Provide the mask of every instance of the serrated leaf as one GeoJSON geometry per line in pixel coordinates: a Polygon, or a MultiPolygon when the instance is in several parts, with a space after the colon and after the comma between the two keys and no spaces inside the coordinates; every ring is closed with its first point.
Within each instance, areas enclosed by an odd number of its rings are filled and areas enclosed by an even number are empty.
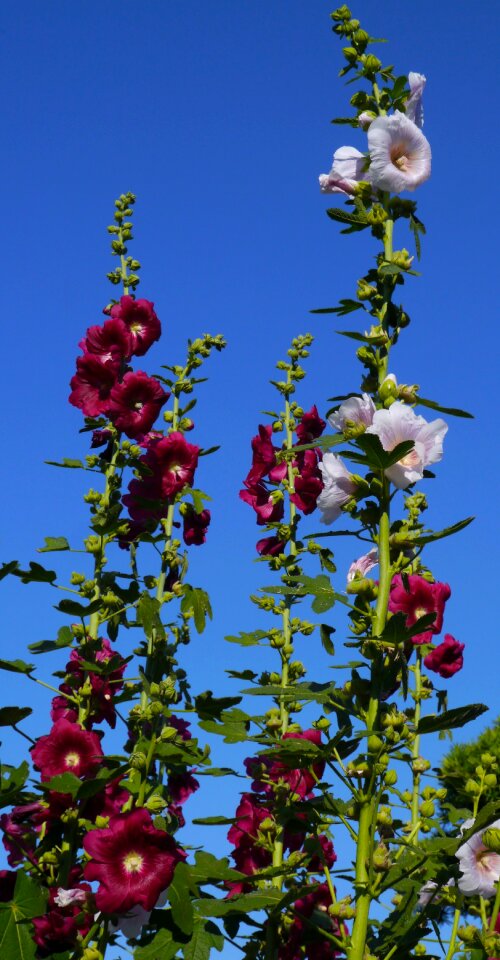
{"type": "Polygon", "coordinates": [[[28,674],[33,673],[35,666],[19,659],[11,661],[9,660],[0,659],[0,668],[9,672],[28,674]]]}
{"type": "Polygon", "coordinates": [[[417,734],[423,734],[461,727],[470,722],[476,719],[489,709],[485,704],[472,704],[463,707],[455,708],[437,715],[429,715],[422,718],[419,723],[417,729],[417,734]]]}
{"type": "Polygon", "coordinates": [[[208,960],[213,947],[220,952],[223,949],[224,939],[219,929],[213,922],[205,920],[201,918],[197,918],[190,941],[184,946],[183,951],[184,960],[208,960]]]}
{"type": "Polygon", "coordinates": [[[261,645],[261,641],[269,638],[270,634],[269,631],[256,630],[250,633],[241,633],[236,636],[227,636],[224,638],[227,642],[234,643],[244,646],[250,646],[261,645]]]}
{"type": "MultiPolygon", "coordinates": [[[[197,884],[213,883],[222,881],[241,880],[245,875],[230,866],[227,858],[217,858],[212,854],[204,851],[198,850],[195,855],[195,864],[188,867],[191,878],[197,884]]],[[[234,823],[234,819],[221,818],[228,824],[234,823]]],[[[207,822],[202,820],[193,821],[194,823],[207,822]]]]}
{"type": "Polygon", "coordinates": [[[27,707],[9,706],[0,708],[0,726],[13,726],[19,723],[33,712],[31,708],[27,707]]]}
{"type": "Polygon", "coordinates": [[[417,403],[441,413],[458,417],[474,419],[474,415],[459,408],[447,407],[444,406],[435,401],[430,400],[417,396],[417,403]]]}
{"type": "Polygon", "coordinates": [[[97,599],[88,604],[81,604],[76,601],[68,599],[63,599],[54,607],[61,612],[69,615],[78,617],[82,619],[93,614],[99,610],[101,606],[101,600],[97,599]]]}
{"type": "Polygon", "coordinates": [[[200,718],[204,720],[211,719],[221,720],[223,712],[240,703],[242,699],[240,696],[236,697],[226,697],[218,698],[214,697],[211,690],[207,690],[194,698],[195,708],[200,718]]]}
{"type": "Polygon", "coordinates": [[[168,929],[160,929],[148,945],[136,947],[133,955],[135,960],[173,960],[183,945],[174,939],[172,932],[168,929]]]}
{"type": "Polygon", "coordinates": [[[211,899],[201,900],[196,902],[197,911],[204,917],[222,917],[229,913],[242,913],[247,914],[268,907],[274,907],[278,905],[284,896],[280,891],[270,889],[266,891],[258,891],[222,900],[211,899]]]}
{"type": "Polygon", "coordinates": [[[35,957],[36,947],[31,934],[31,925],[21,922],[30,918],[44,914],[46,899],[39,884],[30,879],[24,872],[18,871],[14,895],[12,901],[8,903],[0,903],[0,956],[9,960],[31,960],[35,957]]]}
{"type": "Polygon", "coordinates": [[[179,863],[176,867],[173,879],[168,889],[169,900],[175,925],[187,936],[191,935],[193,931],[193,911],[192,900],[190,895],[189,878],[189,871],[187,866],[183,863],[179,863]]]}
{"type": "Polygon", "coordinates": [[[41,552],[64,551],[70,549],[70,545],[65,537],[45,537],[45,547],[39,548],[37,552],[41,552]]]}
{"type": "Polygon", "coordinates": [[[69,794],[74,797],[78,792],[83,782],[74,774],[70,772],[66,772],[62,774],[57,774],[48,781],[43,783],[43,788],[52,791],[62,794],[69,794]]]}

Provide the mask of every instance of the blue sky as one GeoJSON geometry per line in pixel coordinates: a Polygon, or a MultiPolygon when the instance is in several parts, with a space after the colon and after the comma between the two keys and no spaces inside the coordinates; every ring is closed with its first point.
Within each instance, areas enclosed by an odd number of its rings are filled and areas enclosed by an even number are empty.
{"type": "MultiPolygon", "coordinates": [[[[263,624],[246,597],[269,577],[253,560],[257,532],[252,513],[237,497],[250,461],[250,442],[263,410],[275,404],[269,379],[293,336],[308,330],[316,336],[300,401],[326,410],[329,396],[358,389],[360,370],[350,341],[335,336],[333,320],[308,313],[352,295],[376,248],[369,236],[342,237],[324,213],[329,201],[318,193],[317,174],[329,171],[333,150],[346,142],[364,148],[364,134],[329,124],[332,117],[344,114],[351,91],[338,78],[341,45],[330,29],[330,5],[322,0],[220,0],[213,4],[164,0],[77,2],[21,0],[4,8],[1,29],[3,73],[2,227],[5,240],[2,267],[4,417],[1,556],[27,562],[46,536],[65,535],[75,543],[85,535],[84,476],[46,467],[42,461],[87,453],[79,412],[66,402],[78,344],[87,327],[98,322],[111,290],[104,274],[112,268],[106,231],[115,196],[130,189],[138,195],[133,253],[143,262],[140,294],[154,301],[165,333],[146,359],[148,372],[182,359],[185,339],[206,331],[224,333],[230,346],[206,368],[211,380],[200,389],[193,443],[223,445],[219,454],[202,462],[198,481],[213,497],[213,523],[206,546],[194,552],[192,579],[211,592],[215,619],[201,639],[195,637],[185,662],[196,690],[234,691],[223,670],[268,666],[222,640],[225,635],[263,624]]],[[[498,143],[496,72],[499,9],[488,0],[408,4],[360,0],[352,10],[372,34],[390,39],[381,54],[401,74],[413,69],[426,74],[425,131],[433,150],[433,175],[415,196],[428,232],[423,244],[422,277],[408,285],[404,300],[413,321],[395,352],[393,368],[400,382],[420,382],[423,396],[473,410],[476,421],[450,420],[444,459],[430,488],[429,522],[441,528],[474,512],[478,521],[458,537],[429,548],[428,561],[436,576],[452,586],[444,627],[467,645],[465,670],[449,683],[451,705],[481,700],[495,708],[498,687],[493,629],[498,526],[493,510],[497,471],[494,307],[497,289],[497,231],[493,211],[498,143]]],[[[49,589],[2,582],[2,657],[21,656],[28,643],[53,636],[62,622],[49,589]]],[[[49,729],[48,697],[6,673],[3,702],[35,704],[36,714],[25,726],[36,735],[49,729]]],[[[298,652],[318,681],[329,677],[328,665],[309,638],[298,652]]],[[[220,812],[219,780],[190,809],[220,812]]],[[[338,590],[353,556],[351,544],[338,541],[338,590]]],[[[6,736],[6,761],[17,758],[24,743],[6,736]]],[[[217,763],[237,764],[238,751],[217,748],[217,763]]],[[[231,814],[238,788],[226,786],[222,813],[231,814]]],[[[341,614],[333,614],[340,646],[344,625],[341,614]]],[[[46,677],[51,663],[46,656],[38,669],[46,677]]],[[[357,329],[357,314],[339,324],[357,329]]],[[[401,231],[397,245],[408,245],[411,239],[401,231]]],[[[468,730],[480,732],[482,719],[468,730]]]]}

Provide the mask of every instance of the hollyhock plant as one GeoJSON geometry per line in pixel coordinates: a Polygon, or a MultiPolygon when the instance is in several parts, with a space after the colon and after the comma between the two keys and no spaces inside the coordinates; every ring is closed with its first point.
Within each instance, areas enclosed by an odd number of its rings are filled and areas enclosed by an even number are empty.
{"type": "Polygon", "coordinates": [[[331,453],[325,453],[322,461],[319,465],[323,482],[323,489],[317,500],[317,505],[322,513],[321,522],[325,524],[331,524],[340,516],[343,507],[356,495],[357,485],[351,474],[347,469],[341,458],[331,453]]]}
{"type": "Polygon", "coordinates": [[[117,429],[123,432],[131,439],[140,439],[149,432],[161,409],[171,395],[164,391],[159,382],[142,371],[126,373],[122,381],[115,384],[110,393],[109,416],[117,429]]]}
{"type": "Polygon", "coordinates": [[[443,440],[448,428],[447,424],[440,418],[429,423],[423,417],[416,415],[410,407],[400,401],[396,401],[387,409],[376,410],[372,423],[365,432],[378,436],[385,451],[389,452],[404,441],[413,441],[414,447],[400,460],[385,471],[387,477],[399,489],[405,489],[422,478],[425,468],[441,460],[443,452],[443,440]]]}
{"type": "MultiPolygon", "coordinates": [[[[273,794],[273,785],[282,782],[287,783],[292,792],[302,799],[309,797],[317,782],[321,780],[325,767],[324,761],[319,761],[313,764],[301,766],[300,768],[290,768],[281,760],[275,760],[270,756],[247,758],[244,762],[249,776],[255,777],[252,783],[252,789],[268,794],[273,794]]],[[[283,739],[305,740],[320,747],[321,742],[321,731],[313,729],[303,731],[285,733],[283,739]]]]}
{"type": "Polygon", "coordinates": [[[49,958],[56,954],[71,950],[75,945],[78,936],[85,937],[92,925],[92,914],[83,910],[83,906],[91,891],[89,884],[80,884],[78,888],[63,892],[60,888],[51,888],[49,892],[48,908],[45,915],[33,918],[31,922],[34,928],[33,939],[37,947],[37,955],[42,958],[49,958]]]}
{"type": "Polygon", "coordinates": [[[461,670],[463,666],[463,652],[465,645],[460,643],[450,634],[445,634],[443,642],[440,644],[424,658],[424,665],[429,669],[437,673],[444,679],[448,679],[461,670]]]}
{"type": "Polygon", "coordinates": [[[105,362],[110,360],[117,361],[129,361],[131,354],[131,336],[128,328],[119,318],[107,320],[103,325],[96,325],[89,328],[84,339],[78,343],[83,352],[95,355],[105,362]]]}
{"type": "Polygon", "coordinates": [[[372,569],[378,564],[378,553],[377,548],[373,547],[367,554],[361,556],[350,565],[347,575],[347,582],[349,583],[358,578],[363,578],[372,569]]]}
{"type": "Polygon", "coordinates": [[[361,397],[356,396],[350,397],[340,405],[341,406],[328,417],[328,421],[332,428],[338,431],[344,431],[348,429],[371,426],[376,409],[372,399],[368,394],[363,393],[361,397]]]}
{"type": "Polygon", "coordinates": [[[245,489],[240,491],[239,495],[242,500],[252,506],[257,515],[257,524],[264,525],[268,523],[280,521],[283,517],[284,509],[282,497],[277,498],[266,487],[264,483],[260,482],[245,489]]]}
{"type": "Polygon", "coordinates": [[[408,118],[420,128],[423,126],[423,106],[422,101],[423,93],[426,83],[426,77],[419,73],[411,71],[408,76],[408,81],[410,89],[410,96],[406,102],[405,113],[408,118]]]}
{"type": "Polygon", "coordinates": [[[181,432],[174,431],[162,439],[153,438],[150,442],[146,453],[140,462],[150,469],[158,480],[161,497],[173,499],[186,485],[191,486],[198,461],[199,447],[187,442],[181,432]]]}
{"type": "Polygon", "coordinates": [[[100,739],[96,733],[84,730],[77,724],[62,718],[55,722],[49,734],[39,737],[35,744],[31,749],[32,759],[36,769],[40,771],[42,781],[47,781],[59,774],[71,772],[80,777],[90,776],[94,774],[101,764],[103,756],[100,739]]]}
{"type": "Polygon", "coordinates": [[[326,423],[319,415],[316,405],[313,405],[310,410],[303,413],[295,430],[297,438],[300,444],[305,444],[310,443],[321,436],[326,425],[326,423]]]}
{"type": "Polygon", "coordinates": [[[135,299],[129,295],[123,295],[117,304],[113,305],[109,311],[112,318],[120,320],[128,330],[130,338],[131,355],[142,356],[146,353],[151,345],[161,337],[161,324],[154,310],[154,304],[146,299],[135,299]]]}
{"type": "Polygon", "coordinates": [[[70,385],[72,391],[69,398],[70,403],[82,410],[85,416],[94,417],[107,413],[109,409],[111,391],[118,379],[120,363],[115,359],[103,361],[98,356],[88,353],[76,359],[77,373],[71,378],[70,385]]]}
{"type": "Polygon", "coordinates": [[[295,504],[306,516],[312,513],[316,507],[317,500],[323,489],[323,483],[319,467],[319,459],[315,450],[306,450],[299,454],[298,460],[296,461],[299,472],[294,478],[294,491],[290,497],[291,502],[295,504]]]}
{"type": "Polygon", "coordinates": [[[422,617],[428,614],[435,614],[434,622],[423,633],[412,637],[412,643],[416,645],[431,642],[433,635],[440,633],[442,628],[445,604],[451,594],[451,590],[448,584],[440,582],[431,583],[417,574],[410,574],[407,578],[409,590],[405,589],[405,584],[402,575],[398,574],[393,577],[391,585],[388,608],[391,613],[401,612],[406,615],[406,627],[411,627],[422,617]]]}
{"type": "MultiPolygon", "coordinates": [[[[487,832],[485,828],[472,835],[468,840],[457,849],[456,856],[459,861],[460,876],[458,880],[458,886],[460,891],[467,896],[480,896],[486,899],[494,897],[500,877],[500,854],[493,852],[483,842],[483,835],[487,832]]],[[[466,820],[463,825],[462,831],[469,829],[473,826],[474,820],[466,820]]],[[[500,829],[500,819],[489,825],[488,829],[500,829]]]]}
{"type": "Polygon", "coordinates": [[[339,193],[350,195],[355,194],[360,181],[367,181],[371,178],[368,169],[368,161],[366,155],[355,148],[350,146],[343,146],[335,151],[333,158],[333,164],[329,174],[321,174],[319,178],[321,192],[330,194],[339,193]]]}
{"type": "Polygon", "coordinates": [[[276,464],[276,449],[272,443],[271,439],[272,435],[272,425],[258,425],[259,434],[253,437],[251,442],[252,450],[252,466],[247,477],[245,482],[251,486],[253,486],[263,479],[276,464]]]}
{"type": "Polygon", "coordinates": [[[186,855],[169,834],[154,827],[151,816],[147,810],[140,808],[111,818],[109,826],[103,829],[95,829],[85,835],[82,846],[92,859],[84,866],[84,877],[90,881],[97,881],[99,885],[96,895],[96,907],[106,914],[124,914],[139,904],[146,910],[152,910],[160,895],[171,883],[176,865],[184,860],[186,855]]]}
{"type": "Polygon", "coordinates": [[[293,903],[294,920],[288,930],[286,941],[280,948],[278,954],[279,960],[330,960],[341,955],[342,951],[335,950],[330,939],[321,936],[321,929],[340,937],[342,933],[338,920],[329,915],[328,910],[332,902],[332,896],[327,883],[321,883],[308,894],[306,893],[293,903]],[[317,920],[312,922],[315,915],[317,920]]]}

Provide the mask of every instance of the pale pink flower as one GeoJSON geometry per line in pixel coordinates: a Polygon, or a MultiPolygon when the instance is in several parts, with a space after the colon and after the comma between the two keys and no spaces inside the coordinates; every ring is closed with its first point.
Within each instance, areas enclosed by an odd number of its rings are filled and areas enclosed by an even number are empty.
{"type": "Polygon", "coordinates": [[[370,125],[367,132],[370,161],[369,175],[374,187],[397,194],[407,190],[411,191],[429,178],[431,171],[431,149],[427,140],[417,125],[403,113],[396,111],[393,115],[378,117],[370,125]]]}
{"type": "Polygon", "coordinates": [[[441,460],[443,451],[443,439],[448,429],[447,423],[439,418],[429,423],[423,417],[416,415],[410,407],[400,401],[396,401],[387,409],[377,410],[374,415],[372,425],[368,427],[366,433],[378,436],[385,451],[392,451],[398,444],[411,439],[414,444],[413,449],[400,460],[385,471],[387,477],[399,489],[404,489],[422,478],[426,467],[441,460]]]}
{"type": "MultiPolygon", "coordinates": [[[[481,841],[486,828],[472,835],[457,851],[456,855],[460,862],[461,876],[458,881],[458,886],[461,892],[468,896],[477,895],[487,898],[492,898],[496,893],[496,886],[500,878],[500,855],[488,849],[481,841]]],[[[500,819],[489,825],[489,828],[500,829],[500,819]]],[[[463,828],[472,826],[472,821],[467,821],[463,828]]]]}
{"type": "Polygon", "coordinates": [[[352,195],[356,192],[358,181],[369,179],[366,171],[367,163],[367,157],[354,147],[344,146],[335,151],[333,158],[333,165],[329,174],[323,174],[319,176],[320,188],[323,193],[341,193],[352,195]]]}
{"type": "Polygon", "coordinates": [[[353,425],[357,426],[363,424],[367,427],[371,425],[376,408],[369,394],[363,393],[362,397],[350,397],[340,405],[339,409],[333,413],[328,417],[328,421],[333,428],[340,431],[344,431],[348,427],[353,425]]]}
{"type": "MultiPolygon", "coordinates": [[[[139,904],[130,909],[127,914],[119,918],[116,923],[110,923],[110,932],[121,932],[127,939],[138,938],[141,933],[142,927],[148,923],[152,911],[147,910],[139,904]]],[[[162,908],[166,903],[168,898],[165,890],[160,895],[155,905],[155,908],[162,908]]]]}
{"type": "Polygon", "coordinates": [[[331,453],[325,453],[322,461],[319,465],[323,481],[323,489],[317,500],[317,505],[322,512],[321,523],[330,524],[336,520],[340,514],[343,506],[349,501],[356,491],[356,484],[341,458],[331,453]]]}
{"type": "Polygon", "coordinates": [[[67,889],[59,887],[53,902],[62,908],[72,905],[74,903],[84,903],[87,897],[87,891],[77,888],[73,888],[67,889]]]}
{"type": "Polygon", "coordinates": [[[406,116],[420,128],[424,125],[422,99],[423,93],[426,83],[426,77],[420,73],[410,72],[408,76],[408,80],[410,88],[410,95],[405,108],[406,116]]]}
{"type": "MultiPolygon", "coordinates": [[[[421,888],[417,903],[417,906],[422,908],[426,906],[432,901],[433,903],[439,900],[440,887],[435,881],[427,881],[421,888]]],[[[444,886],[449,887],[455,887],[455,880],[451,877],[444,886]]]]}
{"type": "Polygon", "coordinates": [[[363,578],[378,562],[378,553],[377,548],[373,547],[367,554],[361,556],[350,565],[347,575],[347,583],[352,582],[358,573],[363,578]]]}
{"type": "Polygon", "coordinates": [[[364,130],[368,128],[376,116],[373,112],[369,111],[363,111],[358,117],[358,123],[360,127],[364,130]]]}

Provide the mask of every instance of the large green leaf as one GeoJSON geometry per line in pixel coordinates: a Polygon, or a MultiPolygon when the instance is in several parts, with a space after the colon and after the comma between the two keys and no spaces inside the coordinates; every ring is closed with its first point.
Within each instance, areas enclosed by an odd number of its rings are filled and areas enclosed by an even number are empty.
{"type": "Polygon", "coordinates": [[[15,575],[20,578],[23,583],[38,582],[44,582],[53,583],[56,579],[57,575],[55,571],[51,570],[48,570],[41,565],[33,561],[30,561],[29,568],[28,570],[16,569],[11,572],[15,575]]]}
{"type": "Polygon", "coordinates": [[[168,895],[173,919],[175,924],[185,936],[190,936],[193,932],[193,908],[190,887],[190,878],[189,869],[185,863],[179,863],[176,867],[173,880],[168,889],[168,895]]]}
{"type": "Polygon", "coordinates": [[[98,611],[101,606],[101,600],[97,599],[86,605],[77,602],[69,599],[64,599],[54,608],[61,612],[71,616],[82,618],[89,616],[98,611]]]}
{"type": "Polygon", "coordinates": [[[199,914],[205,917],[222,917],[229,913],[241,913],[248,914],[254,911],[278,905],[283,898],[284,894],[276,889],[269,889],[265,891],[257,891],[250,893],[232,897],[227,899],[213,899],[209,898],[196,901],[196,908],[199,914]]]}
{"type": "Polygon", "coordinates": [[[366,213],[352,211],[346,208],[329,208],[326,212],[330,219],[343,223],[354,224],[352,225],[368,226],[366,213]]]}
{"type": "Polygon", "coordinates": [[[17,875],[14,897],[10,903],[0,903],[0,956],[6,960],[32,960],[35,956],[36,946],[32,938],[30,925],[19,922],[45,913],[45,898],[39,885],[32,881],[27,875],[20,871],[17,875]]]}
{"type": "Polygon", "coordinates": [[[184,614],[192,613],[197,632],[200,634],[204,631],[206,623],[206,615],[212,620],[212,610],[208,594],[203,589],[186,584],[184,587],[184,593],[181,603],[181,612],[184,614]]]}
{"type": "Polygon", "coordinates": [[[44,640],[28,645],[28,649],[37,654],[49,652],[69,646],[73,640],[73,634],[71,630],[68,626],[63,626],[58,630],[57,639],[54,641],[48,640],[44,640]]]}
{"type": "Polygon", "coordinates": [[[183,952],[184,960],[208,960],[213,947],[219,952],[223,950],[224,943],[224,938],[219,929],[213,922],[200,917],[196,919],[191,939],[183,948],[183,952]]]}
{"type": "Polygon", "coordinates": [[[26,663],[25,661],[18,659],[13,661],[0,659],[0,669],[10,672],[29,674],[33,672],[35,668],[33,664],[26,663]]]}
{"type": "Polygon", "coordinates": [[[183,944],[179,944],[169,929],[160,929],[151,942],[144,946],[136,947],[133,955],[135,960],[172,960],[177,954],[183,944]]]}
{"type": "Polygon", "coordinates": [[[420,720],[417,730],[418,734],[428,733],[455,728],[461,727],[477,718],[489,709],[486,705],[480,703],[452,709],[437,715],[431,715],[425,716],[420,720]]]}
{"type": "Polygon", "coordinates": [[[28,778],[30,771],[27,761],[23,761],[18,768],[7,764],[1,764],[0,769],[0,807],[5,807],[18,802],[19,795],[28,778]]]}
{"type": "Polygon", "coordinates": [[[0,726],[12,726],[17,724],[33,712],[31,708],[28,707],[6,706],[0,709],[0,726]]]}

